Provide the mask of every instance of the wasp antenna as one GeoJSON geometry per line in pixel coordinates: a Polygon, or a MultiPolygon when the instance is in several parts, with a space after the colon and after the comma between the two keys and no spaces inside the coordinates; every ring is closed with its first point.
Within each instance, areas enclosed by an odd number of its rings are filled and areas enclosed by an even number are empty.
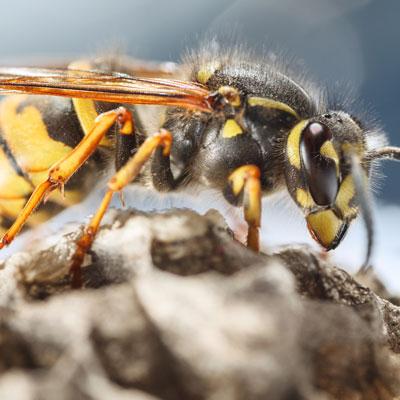
{"type": "Polygon", "coordinates": [[[355,153],[350,154],[351,171],[357,198],[361,213],[367,233],[367,244],[365,260],[360,268],[359,272],[365,273],[371,266],[369,263],[373,248],[374,242],[373,215],[372,217],[371,197],[370,192],[367,186],[365,178],[365,173],[362,167],[360,158],[355,153]]]}
{"type": "Polygon", "coordinates": [[[384,159],[396,161],[400,161],[400,147],[387,146],[370,152],[365,157],[367,161],[371,161],[375,160],[384,159]]]}
{"type": "MultiPolygon", "coordinates": [[[[366,272],[370,268],[369,261],[372,252],[373,242],[373,224],[370,194],[366,187],[363,177],[363,172],[360,161],[356,155],[352,155],[351,159],[352,173],[357,194],[363,218],[367,231],[368,238],[367,251],[365,262],[360,268],[360,272],[366,272]]],[[[365,156],[365,161],[384,160],[400,161],[400,147],[386,146],[381,148],[371,151],[365,156]]]]}

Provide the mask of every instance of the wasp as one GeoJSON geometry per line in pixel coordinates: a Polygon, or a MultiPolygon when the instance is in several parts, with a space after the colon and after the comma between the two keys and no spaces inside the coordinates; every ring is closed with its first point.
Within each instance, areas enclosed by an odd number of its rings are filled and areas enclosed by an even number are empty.
{"type": "Polygon", "coordinates": [[[71,267],[74,282],[79,286],[81,265],[94,240],[103,216],[114,194],[120,192],[133,181],[153,186],[157,191],[167,192],[199,184],[219,190],[228,202],[236,206],[242,206],[248,227],[247,246],[258,252],[262,197],[285,189],[303,213],[311,236],[326,250],[334,249],[342,240],[351,222],[360,213],[364,216],[368,234],[367,261],[371,253],[373,234],[369,195],[369,182],[375,161],[382,159],[400,160],[400,148],[387,146],[383,132],[367,126],[352,114],[329,104],[323,90],[318,89],[312,82],[269,57],[255,57],[243,50],[223,50],[207,46],[172,69],[166,64],[149,64],[125,59],[119,62],[91,61],[78,61],[64,68],[0,68],[0,94],[9,94],[0,103],[0,207],[1,225],[4,231],[0,244],[0,248],[9,245],[24,225],[40,222],[70,204],[80,201],[93,187],[100,172],[109,167],[110,154],[115,156],[115,172],[107,184],[101,204],[77,241],[77,248],[71,267]],[[137,110],[140,105],[159,105],[162,115],[159,132],[148,132],[137,110]],[[31,218],[33,211],[46,200],[45,205],[31,218]]]}

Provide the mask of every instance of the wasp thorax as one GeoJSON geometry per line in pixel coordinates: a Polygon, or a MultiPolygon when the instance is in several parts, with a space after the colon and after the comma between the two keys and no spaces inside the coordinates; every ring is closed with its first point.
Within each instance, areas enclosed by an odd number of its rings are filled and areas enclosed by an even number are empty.
{"type": "Polygon", "coordinates": [[[337,169],[337,164],[334,150],[331,142],[332,136],[331,132],[328,127],[321,123],[317,122],[310,122],[303,131],[300,143],[300,154],[305,180],[309,191],[315,203],[320,206],[327,206],[332,204],[335,200],[339,187],[337,169]]]}

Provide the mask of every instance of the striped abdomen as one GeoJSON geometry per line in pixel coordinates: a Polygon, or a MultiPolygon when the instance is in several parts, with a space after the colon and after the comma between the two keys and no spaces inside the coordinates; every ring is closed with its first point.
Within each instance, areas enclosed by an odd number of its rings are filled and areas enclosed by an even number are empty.
{"type": "MultiPolygon", "coordinates": [[[[95,104],[89,100],[79,101],[63,98],[40,96],[26,96],[22,95],[5,97],[0,104],[0,230],[6,229],[20,212],[35,186],[47,179],[47,171],[56,162],[67,155],[79,142],[90,129],[95,117],[99,113],[115,107],[113,104],[95,104]]],[[[66,187],[65,200],[59,192],[53,192],[49,200],[27,223],[33,225],[47,219],[64,208],[81,200],[92,187],[98,174],[105,167],[105,153],[99,149],[72,178],[66,187]]],[[[105,138],[102,148],[110,147],[110,142],[105,138]]]]}

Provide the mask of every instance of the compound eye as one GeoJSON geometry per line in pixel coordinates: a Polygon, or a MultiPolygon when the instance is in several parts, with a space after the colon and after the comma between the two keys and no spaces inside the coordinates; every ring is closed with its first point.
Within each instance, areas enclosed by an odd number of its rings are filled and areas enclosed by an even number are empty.
{"type": "Polygon", "coordinates": [[[303,169],[308,187],[312,197],[316,204],[322,206],[327,206],[334,203],[339,186],[336,161],[328,155],[335,152],[331,143],[332,135],[328,127],[321,123],[317,122],[310,122],[303,131],[300,147],[300,152],[302,161],[303,169]]]}

